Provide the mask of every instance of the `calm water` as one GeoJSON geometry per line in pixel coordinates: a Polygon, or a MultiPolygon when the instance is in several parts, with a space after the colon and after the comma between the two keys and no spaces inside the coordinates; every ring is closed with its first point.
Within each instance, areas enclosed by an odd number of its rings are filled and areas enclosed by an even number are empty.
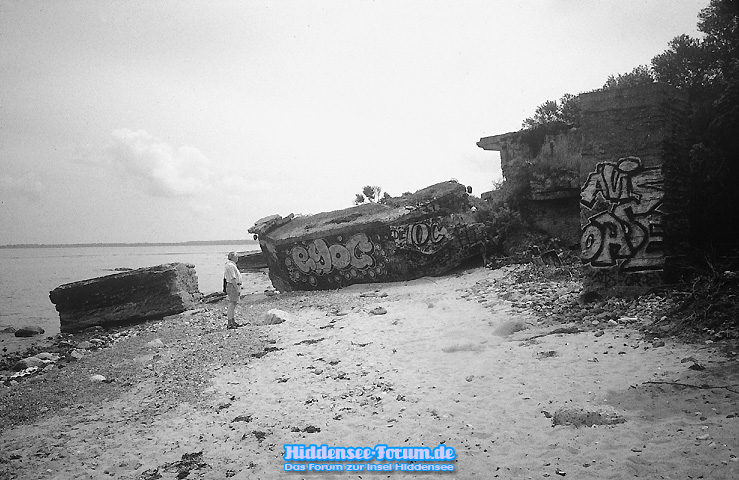
{"type": "Polygon", "coordinates": [[[0,249],[0,329],[10,326],[38,325],[44,328],[49,335],[59,333],[59,316],[49,298],[49,292],[61,284],[117,273],[114,268],[140,268],[175,262],[190,263],[195,265],[200,291],[206,294],[222,290],[223,266],[229,251],[251,251],[260,248],[255,243],[241,246],[228,245],[91,247],[44,248],[10,248],[0,249]]]}

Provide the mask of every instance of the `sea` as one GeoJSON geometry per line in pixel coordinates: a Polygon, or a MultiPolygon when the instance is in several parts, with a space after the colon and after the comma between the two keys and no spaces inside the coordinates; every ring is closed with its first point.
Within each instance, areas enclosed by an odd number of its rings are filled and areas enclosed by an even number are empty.
{"type": "Polygon", "coordinates": [[[237,245],[227,244],[103,246],[6,247],[0,248],[0,330],[10,326],[38,325],[45,329],[45,335],[54,335],[60,331],[59,316],[49,298],[49,292],[62,284],[119,273],[116,269],[133,269],[177,262],[194,264],[200,291],[205,294],[221,291],[224,265],[229,251],[247,252],[259,250],[259,245],[255,242],[237,245]]]}

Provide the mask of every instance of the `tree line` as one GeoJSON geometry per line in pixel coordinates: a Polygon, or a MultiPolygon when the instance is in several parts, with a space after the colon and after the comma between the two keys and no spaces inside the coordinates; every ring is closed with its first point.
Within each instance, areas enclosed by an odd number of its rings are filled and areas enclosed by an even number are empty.
{"type": "MultiPolygon", "coordinates": [[[[739,0],[711,0],[708,6],[699,12],[697,26],[702,35],[697,39],[683,33],[669,42],[665,51],[652,58],[650,65],[639,65],[626,73],[609,76],[600,90],[631,87],[658,82],[668,84],[686,93],[688,106],[683,153],[693,182],[691,194],[691,242],[698,247],[716,247],[722,244],[737,244],[735,226],[739,220],[739,0]]],[[[537,107],[533,116],[525,119],[522,124],[524,131],[543,128],[579,126],[580,110],[578,95],[566,94],[558,100],[547,101],[537,107]]]]}

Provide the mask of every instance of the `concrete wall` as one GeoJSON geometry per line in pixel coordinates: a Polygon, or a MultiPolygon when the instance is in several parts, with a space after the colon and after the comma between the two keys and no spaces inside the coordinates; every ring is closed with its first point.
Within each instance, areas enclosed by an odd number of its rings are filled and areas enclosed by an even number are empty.
{"type": "Polygon", "coordinates": [[[548,133],[543,131],[531,132],[523,131],[482,138],[477,145],[486,150],[500,151],[501,161],[501,168],[505,181],[503,196],[514,195],[523,200],[522,209],[526,220],[552,237],[559,238],[566,246],[579,244],[580,232],[578,217],[578,203],[580,186],[579,177],[581,141],[581,135],[578,128],[565,128],[561,131],[548,133]]]}
{"type": "Polygon", "coordinates": [[[678,257],[685,244],[688,201],[684,187],[688,180],[681,175],[680,130],[684,116],[685,98],[668,85],[654,84],[640,87],[595,92],[581,95],[582,121],[581,126],[582,142],[580,172],[581,190],[580,204],[581,252],[585,275],[584,290],[608,294],[639,293],[663,283],[669,274],[670,261],[678,257]]]}
{"type": "Polygon", "coordinates": [[[580,126],[551,133],[520,131],[480,139],[478,147],[501,152],[501,166],[508,192],[522,194],[524,216],[532,223],[554,237],[580,244],[585,276],[584,289],[606,294],[639,293],[669,280],[677,260],[685,249],[688,231],[688,210],[687,186],[690,181],[685,164],[681,133],[684,122],[686,98],[673,88],[661,83],[637,87],[594,92],[580,95],[582,115],[580,126]]]}

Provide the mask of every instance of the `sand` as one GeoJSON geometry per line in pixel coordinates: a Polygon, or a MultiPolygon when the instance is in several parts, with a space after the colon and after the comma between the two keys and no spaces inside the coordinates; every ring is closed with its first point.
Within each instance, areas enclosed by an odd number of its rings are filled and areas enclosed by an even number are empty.
{"type": "MultiPolygon", "coordinates": [[[[446,276],[401,283],[360,285],[333,292],[249,297],[239,306],[238,318],[253,325],[218,336],[226,344],[248,335],[266,340],[267,354],[239,356],[214,365],[201,358],[210,377],[200,401],[174,403],[139,418],[135,414],[151,392],[153,380],[144,380],[96,407],[68,408],[38,417],[31,423],[6,428],[0,440],[0,478],[205,478],[209,479],[332,478],[558,478],[616,479],[627,478],[739,478],[739,371],[735,357],[724,357],[717,344],[684,344],[668,338],[657,344],[630,325],[619,324],[600,330],[574,325],[554,325],[502,298],[492,283],[506,271],[477,268],[446,276]],[[326,445],[330,447],[447,447],[454,448],[453,473],[366,472],[366,462],[332,462],[363,465],[363,471],[331,473],[285,472],[284,445],[326,445]],[[277,308],[290,315],[285,323],[257,326],[267,308],[277,308]],[[599,418],[604,425],[553,425],[564,418],[580,423],[599,418]],[[549,333],[561,327],[578,327],[579,333],[549,333]],[[566,411],[591,413],[580,418],[566,411]],[[690,370],[697,363],[706,369],[690,370]]],[[[220,312],[221,305],[190,313],[188,318],[220,312]]],[[[167,346],[159,354],[167,358],[167,346]]]]}

